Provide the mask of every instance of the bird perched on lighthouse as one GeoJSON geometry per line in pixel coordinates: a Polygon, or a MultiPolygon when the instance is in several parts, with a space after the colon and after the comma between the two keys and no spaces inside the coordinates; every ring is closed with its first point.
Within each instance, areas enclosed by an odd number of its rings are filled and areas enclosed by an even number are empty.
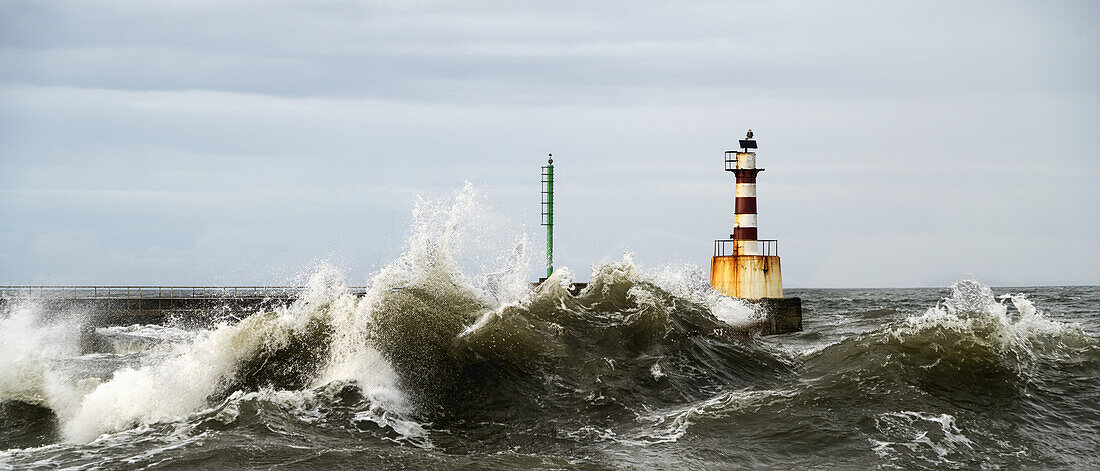
{"type": "Polygon", "coordinates": [[[753,137],[753,131],[750,129],[749,129],[746,136],[747,139],[752,139],[753,137]]]}

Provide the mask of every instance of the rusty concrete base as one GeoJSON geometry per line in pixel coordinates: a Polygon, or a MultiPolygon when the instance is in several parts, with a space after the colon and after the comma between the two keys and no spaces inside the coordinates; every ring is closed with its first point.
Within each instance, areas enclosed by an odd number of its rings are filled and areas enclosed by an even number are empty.
{"type": "Polygon", "coordinates": [[[775,298],[783,298],[780,256],[751,255],[712,256],[710,283],[719,292],[727,296],[746,299],[775,298]]]}

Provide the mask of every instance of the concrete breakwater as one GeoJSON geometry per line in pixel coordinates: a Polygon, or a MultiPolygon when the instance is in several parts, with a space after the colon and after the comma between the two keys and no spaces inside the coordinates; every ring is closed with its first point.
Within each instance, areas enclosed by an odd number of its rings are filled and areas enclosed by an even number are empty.
{"type": "MultiPolygon", "coordinates": [[[[303,287],[192,287],[104,286],[8,286],[0,288],[0,309],[6,310],[10,306],[25,302],[33,302],[37,308],[48,316],[79,316],[88,328],[142,324],[163,324],[167,323],[202,324],[224,319],[243,318],[256,312],[289,305],[298,299],[303,287]]],[[[747,329],[766,335],[802,331],[802,311],[800,298],[764,298],[744,301],[765,314],[763,321],[747,329]]],[[[574,283],[570,288],[570,293],[575,296],[586,287],[587,283],[574,283]]],[[[360,296],[366,294],[366,287],[348,287],[350,293],[360,296]]]]}

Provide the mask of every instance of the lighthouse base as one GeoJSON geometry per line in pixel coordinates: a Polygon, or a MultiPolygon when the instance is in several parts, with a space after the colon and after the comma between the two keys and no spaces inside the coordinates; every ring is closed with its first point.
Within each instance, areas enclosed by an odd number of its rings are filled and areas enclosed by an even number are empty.
{"type": "Polygon", "coordinates": [[[728,296],[747,299],[778,298],[783,298],[780,256],[750,255],[712,256],[710,281],[712,286],[720,293],[728,296]]]}
{"type": "Polygon", "coordinates": [[[710,284],[721,294],[738,298],[746,299],[748,303],[766,314],[765,320],[753,327],[763,334],[780,334],[802,330],[802,311],[800,298],[783,298],[780,258],[776,256],[750,255],[732,255],[730,256],[713,256],[711,264],[710,284]]]}

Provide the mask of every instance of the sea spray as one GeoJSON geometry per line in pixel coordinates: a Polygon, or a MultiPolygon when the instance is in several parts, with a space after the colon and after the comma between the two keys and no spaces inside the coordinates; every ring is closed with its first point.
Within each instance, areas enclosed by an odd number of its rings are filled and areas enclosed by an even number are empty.
{"type": "Polygon", "coordinates": [[[1078,324],[1061,322],[1045,317],[1024,294],[1008,294],[997,298],[990,287],[973,280],[963,280],[951,286],[952,295],[937,306],[930,308],[922,315],[909,317],[901,324],[889,330],[890,334],[899,339],[918,337],[930,331],[951,331],[973,346],[988,349],[1003,355],[1011,355],[1014,362],[1024,362],[1052,348],[1086,345],[1091,341],[1078,324]],[[1012,316],[1006,301],[1010,301],[1019,314],[1012,316]]]}
{"type": "Polygon", "coordinates": [[[526,235],[510,227],[507,219],[490,209],[481,191],[468,182],[453,196],[432,200],[419,199],[414,208],[412,226],[403,251],[397,259],[383,267],[371,281],[366,299],[371,306],[383,301],[390,290],[408,288],[434,289],[440,286],[453,286],[474,293],[482,303],[493,306],[515,302],[526,296],[528,290],[526,278],[530,261],[526,235]]]}
{"type": "Polygon", "coordinates": [[[82,382],[71,377],[71,372],[63,368],[63,360],[80,355],[81,318],[75,317],[45,316],[36,300],[24,300],[8,307],[0,317],[0,401],[18,401],[50,408],[59,412],[71,410],[80,394],[72,384],[82,382]]]}
{"type": "Polygon", "coordinates": [[[360,388],[370,406],[368,415],[383,417],[388,413],[408,413],[410,409],[391,362],[406,366],[406,384],[424,376],[409,375],[432,356],[410,348],[444,344],[446,339],[456,335],[455,329],[418,321],[445,318],[437,310],[418,320],[408,307],[386,308],[405,291],[427,290],[432,298],[447,300],[448,306],[462,306],[451,319],[458,325],[470,322],[473,312],[520,301],[527,262],[525,239],[520,238],[509,256],[497,259],[503,264],[473,276],[461,270],[455,255],[466,255],[472,261],[483,244],[486,214],[473,187],[469,184],[452,199],[438,202],[419,201],[414,212],[414,228],[403,254],[374,277],[363,299],[350,294],[336,269],[326,264],[314,272],[301,295],[291,306],[255,314],[235,324],[223,324],[193,341],[176,347],[167,357],[136,368],[123,368],[82,398],[76,410],[61,417],[67,439],[86,442],[103,433],[168,420],[181,420],[187,415],[210,405],[210,399],[237,391],[261,388],[322,388],[331,383],[346,382],[360,388]],[[398,330],[396,337],[386,326],[417,326],[420,336],[398,330]],[[438,337],[433,342],[419,342],[427,332],[438,337]],[[473,246],[475,255],[467,253],[465,246],[473,246]],[[380,353],[378,346],[385,348],[387,355],[380,353]]]}
{"type": "Polygon", "coordinates": [[[206,405],[207,397],[215,393],[220,383],[235,372],[237,365],[261,349],[285,344],[289,330],[301,325],[302,320],[292,314],[292,310],[253,315],[233,326],[224,325],[194,342],[179,347],[169,359],[137,368],[126,368],[115,373],[111,379],[84,397],[78,411],[70,416],[62,418],[66,438],[76,441],[89,441],[103,433],[175,418],[180,418],[206,405]]]}
{"type": "Polygon", "coordinates": [[[387,361],[401,370],[401,383],[421,399],[446,394],[455,380],[452,340],[476,321],[524,300],[531,292],[526,277],[529,264],[526,236],[505,229],[504,218],[490,210],[480,191],[468,182],[456,195],[435,201],[419,200],[414,210],[412,229],[402,253],[396,260],[382,268],[374,278],[354,315],[334,319],[338,323],[327,379],[338,371],[353,369],[359,357],[377,358],[380,350],[387,361]]]}

